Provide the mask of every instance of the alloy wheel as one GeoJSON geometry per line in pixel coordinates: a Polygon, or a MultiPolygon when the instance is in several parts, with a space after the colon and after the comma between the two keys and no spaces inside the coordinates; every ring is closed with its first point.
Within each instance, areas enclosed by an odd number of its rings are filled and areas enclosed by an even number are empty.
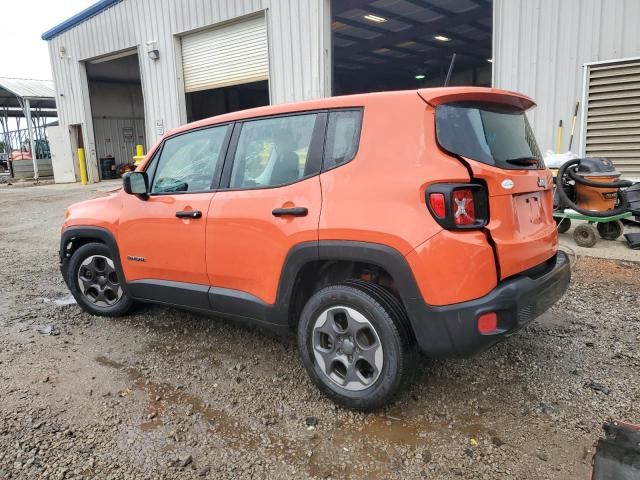
{"type": "Polygon", "coordinates": [[[350,391],[358,391],[363,390],[373,385],[381,374],[383,363],[383,350],[379,336],[372,324],[363,314],[351,307],[343,306],[334,306],[321,313],[315,321],[312,336],[313,354],[320,369],[332,382],[350,391]]]}
{"type": "Polygon", "coordinates": [[[102,255],[93,255],[86,258],[81,264],[78,270],[78,282],[79,288],[84,297],[92,304],[98,307],[109,307],[114,305],[123,297],[123,291],[118,278],[115,266],[112,260],[102,255]]]}

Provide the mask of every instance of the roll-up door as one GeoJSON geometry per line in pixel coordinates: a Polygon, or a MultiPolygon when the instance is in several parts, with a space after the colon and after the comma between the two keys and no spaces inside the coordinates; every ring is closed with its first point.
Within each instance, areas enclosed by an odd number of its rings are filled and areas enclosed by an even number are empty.
{"type": "Polygon", "coordinates": [[[640,60],[603,66],[590,66],[588,76],[587,121],[586,130],[586,142],[585,151],[588,156],[601,156],[610,158],[623,175],[634,178],[640,178],[640,60]]]}
{"type": "Polygon", "coordinates": [[[187,93],[224,87],[265,80],[269,78],[269,63],[266,25],[264,15],[232,23],[182,36],[182,50],[183,70],[185,89],[187,93]]]}

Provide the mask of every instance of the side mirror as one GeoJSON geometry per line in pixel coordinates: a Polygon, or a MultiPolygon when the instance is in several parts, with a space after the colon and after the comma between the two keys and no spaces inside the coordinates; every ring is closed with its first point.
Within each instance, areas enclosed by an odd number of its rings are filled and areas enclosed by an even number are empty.
{"type": "Polygon", "coordinates": [[[139,196],[140,197],[145,200],[148,198],[149,189],[148,180],[148,175],[144,172],[129,172],[124,174],[123,179],[123,188],[125,193],[139,196]]]}

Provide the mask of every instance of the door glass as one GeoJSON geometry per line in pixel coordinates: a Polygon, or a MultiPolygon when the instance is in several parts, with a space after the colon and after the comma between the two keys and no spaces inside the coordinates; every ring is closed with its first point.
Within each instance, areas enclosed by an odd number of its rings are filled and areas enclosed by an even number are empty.
{"type": "Polygon", "coordinates": [[[194,192],[211,190],[216,167],[221,160],[223,147],[229,124],[185,133],[165,141],[157,163],[156,171],[150,193],[194,192]]]}
{"type": "Polygon", "coordinates": [[[250,121],[243,123],[235,155],[230,184],[230,188],[257,188],[282,185],[294,182],[319,171],[319,166],[310,161],[310,150],[317,114],[313,113],[250,121]]]}

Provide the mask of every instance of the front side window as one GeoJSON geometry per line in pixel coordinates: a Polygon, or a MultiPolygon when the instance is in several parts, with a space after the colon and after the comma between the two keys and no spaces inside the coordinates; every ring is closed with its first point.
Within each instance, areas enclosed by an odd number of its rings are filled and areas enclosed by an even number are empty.
{"type": "Polygon", "coordinates": [[[344,111],[333,111],[329,113],[327,128],[325,148],[324,167],[328,169],[347,162],[354,158],[358,149],[362,117],[362,110],[346,110],[344,111]]]}
{"type": "Polygon", "coordinates": [[[211,190],[216,168],[221,159],[221,155],[229,125],[223,125],[189,132],[167,139],[164,143],[155,170],[151,193],[166,193],[206,191],[211,190]]]}
{"type": "Polygon", "coordinates": [[[453,103],[441,105],[436,108],[436,122],[437,138],[441,147],[452,153],[504,169],[535,169],[544,168],[542,156],[524,111],[513,107],[487,103],[453,103]]]}
{"type": "Polygon", "coordinates": [[[244,188],[248,189],[268,187],[288,184],[318,172],[318,167],[311,157],[311,146],[318,114],[312,113],[247,121],[242,125],[234,158],[229,188],[244,188]]]}

